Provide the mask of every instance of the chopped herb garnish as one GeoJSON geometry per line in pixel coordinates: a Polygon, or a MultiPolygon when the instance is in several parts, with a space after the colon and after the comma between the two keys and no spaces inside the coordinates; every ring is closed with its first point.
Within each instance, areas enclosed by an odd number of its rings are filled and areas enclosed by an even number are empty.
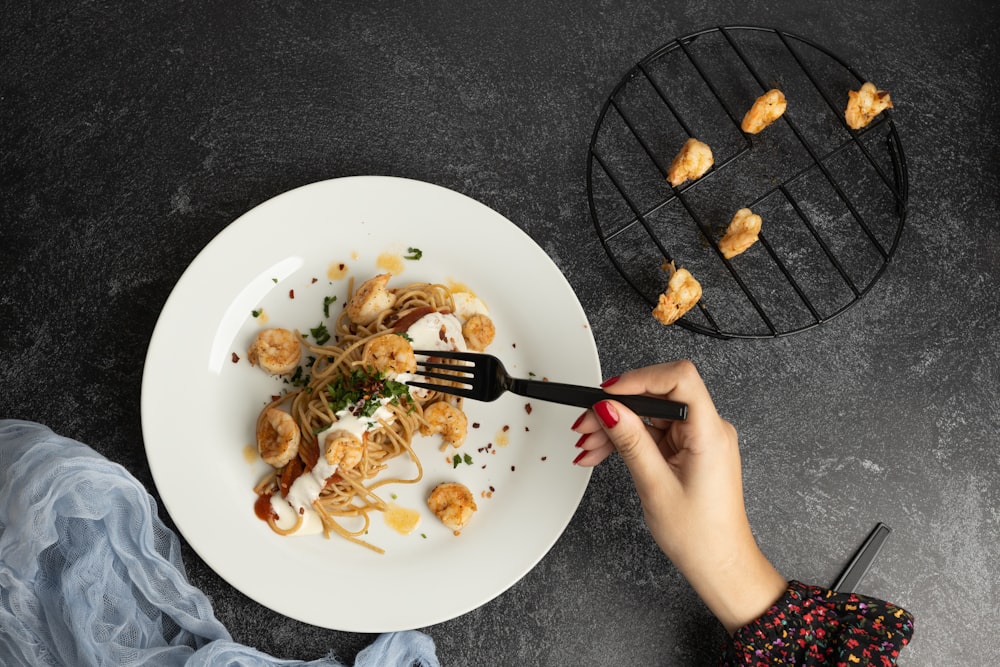
{"type": "Polygon", "coordinates": [[[528,376],[534,378],[532,377],[536,377],[536,374],[533,372],[529,371],[528,376]]]}
{"type": "Polygon", "coordinates": [[[423,539],[427,539],[427,538],[426,534],[422,533],[421,532],[421,536],[423,539]]]}
{"type": "Polygon", "coordinates": [[[327,385],[328,402],[333,412],[348,410],[353,416],[371,418],[382,404],[384,399],[391,403],[398,404],[401,397],[408,396],[408,388],[405,384],[387,379],[379,372],[362,369],[355,369],[348,375],[339,376],[327,385]]]}
{"type": "Polygon", "coordinates": [[[472,459],[470,455],[466,453],[463,458],[465,464],[470,465],[473,463],[472,459]]]}
{"type": "Polygon", "coordinates": [[[330,340],[330,335],[324,323],[320,323],[317,327],[309,329],[311,334],[315,340],[317,345],[322,345],[330,340]]]}
{"type": "Polygon", "coordinates": [[[413,342],[413,341],[412,337],[405,331],[401,331],[403,332],[397,332],[397,335],[401,336],[403,338],[407,341],[411,343],[413,342]]]}
{"type": "Polygon", "coordinates": [[[323,308],[324,316],[328,318],[330,317],[329,310],[330,305],[337,301],[337,296],[337,295],[324,297],[323,302],[323,308]]]}
{"type": "Polygon", "coordinates": [[[397,495],[394,493],[392,493],[391,496],[392,499],[395,500],[397,499],[397,495]]]}
{"type": "Polygon", "coordinates": [[[258,318],[260,316],[261,312],[261,310],[257,309],[253,310],[252,311],[252,315],[254,318],[258,318]]]}
{"type": "Polygon", "coordinates": [[[278,284],[278,279],[276,278],[272,278],[272,282],[276,284],[277,282],[278,284]]]}
{"type": "Polygon", "coordinates": [[[409,260],[421,260],[423,252],[419,248],[409,247],[406,252],[410,253],[403,258],[409,260]]]}
{"type": "Polygon", "coordinates": [[[456,454],[455,454],[452,460],[453,465],[453,469],[458,467],[457,466],[462,462],[462,458],[460,455],[456,454]]]}

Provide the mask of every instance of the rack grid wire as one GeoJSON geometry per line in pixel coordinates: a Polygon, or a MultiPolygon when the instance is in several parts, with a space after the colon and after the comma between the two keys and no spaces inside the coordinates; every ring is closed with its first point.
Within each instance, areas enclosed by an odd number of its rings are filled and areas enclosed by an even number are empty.
{"type": "Polygon", "coordinates": [[[897,249],[906,217],[908,184],[905,156],[890,110],[859,131],[849,129],[844,118],[848,92],[867,80],[834,53],[804,38],[772,28],[749,26],[712,27],[668,42],[637,63],[620,80],[603,105],[591,139],[587,168],[587,192],[592,219],[605,251],[621,276],[649,305],[655,305],[667,282],[666,266],[672,262],[691,271],[703,286],[702,300],[677,323],[692,331],[720,338],[773,338],[807,330],[826,322],[860,301],[881,277],[897,249]],[[702,178],[672,188],[666,178],[670,161],[688,137],[695,137],[711,146],[716,163],[702,178]],[[760,241],[742,254],[726,260],[717,243],[734,212],[746,206],[763,217],[760,241]],[[782,89],[788,101],[786,114],[758,135],[741,132],[741,117],[759,95],[772,88],[782,89]]]}

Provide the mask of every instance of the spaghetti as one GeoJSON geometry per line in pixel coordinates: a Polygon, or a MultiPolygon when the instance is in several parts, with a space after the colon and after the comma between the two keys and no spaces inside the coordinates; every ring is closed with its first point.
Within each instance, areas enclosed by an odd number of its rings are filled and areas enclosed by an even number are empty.
{"type": "MultiPolygon", "coordinates": [[[[299,534],[306,523],[318,521],[324,535],[334,534],[378,552],[384,550],[362,539],[370,525],[372,511],[385,511],[388,505],[376,491],[389,484],[415,484],[423,478],[423,468],[412,446],[414,435],[442,432],[434,416],[439,410],[424,410],[437,403],[446,403],[445,409],[461,412],[461,400],[431,391],[410,388],[404,383],[417,371],[413,349],[467,349],[452,292],[443,284],[415,283],[396,289],[387,288],[389,273],[368,280],[356,289],[350,283],[350,298],[336,319],[328,341],[324,331],[312,330],[312,340],[296,331],[295,342],[311,358],[305,367],[307,378],[298,380],[300,387],[269,402],[258,416],[258,447],[262,452],[276,441],[292,443],[297,432],[297,452],[267,475],[254,487],[258,498],[254,511],[279,535],[299,534]],[[391,460],[405,455],[417,469],[410,477],[380,476],[391,460]]],[[[444,445],[460,446],[461,440],[449,436],[444,445]]]]}

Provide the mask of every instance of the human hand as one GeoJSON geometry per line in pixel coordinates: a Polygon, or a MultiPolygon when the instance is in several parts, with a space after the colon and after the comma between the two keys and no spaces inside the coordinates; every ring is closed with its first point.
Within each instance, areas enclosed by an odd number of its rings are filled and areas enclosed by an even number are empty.
{"type": "Polygon", "coordinates": [[[784,593],[786,582],[761,553],[753,537],[745,511],[737,434],[732,425],[720,417],[695,365],[685,360],[633,370],[603,384],[606,392],[614,394],[648,394],[689,404],[687,421],[652,420],[647,423],[616,400],[601,401],[577,420],[572,429],[582,434],[576,445],[582,449],[575,462],[579,465],[595,466],[616,450],[628,468],[641,501],[647,525],[660,548],[670,558],[730,633],[756,618],[784,593]]]}

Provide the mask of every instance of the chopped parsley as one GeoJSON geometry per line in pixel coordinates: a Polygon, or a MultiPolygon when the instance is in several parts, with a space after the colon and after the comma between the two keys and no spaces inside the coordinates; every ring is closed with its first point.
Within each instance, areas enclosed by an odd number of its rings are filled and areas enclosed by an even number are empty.
{"type": "Polygon", "coordinates": [[[403,258],[409,260],[421,260],[423,253],[421,249],[412,247],[408,247],[407,252],[410,253],[403,258]]]}
{"type": "Polygon", "coordinates": [[[467,465],[471,465],[473,461],[470,455],[466,453],[463,457],[458,454],[455,454],[452,460],[453,465],[453,469],[458,467],[461,463],[465,463],[467,465]]]}
{"type": "Polygon", "coordinates": [[[412,343],[413,341],[412,337],[405,331],[400,331],[402,332],[397,332],[397,334],[408,342],[412,343]]]}
{"type": "Polygon", "coordinates": [[[372,417],[382,404],[383,399],[388,399],[388,402],[398,404],[401,397],[408,396],[408,387],[402,383],[386,379],[382,373],[361,369],[355,369],[348,375],[342,375],[327,385],[328,404],[334,413],[347,409],[355,417],[372,417]]]}
{"type": "Polygon", "coordinates": [[[310,333],[313,337],[317,345],[323,345],[330,340],[330,334],[326,327],[322,322],[316,327],[310,329],[310,333]]]}
{"type": "Polygon", "coordinates": [[[324,316],[328,318],[330,317],[329,309],[330,305],[337,301],[337,296],[337,295],[324,297],[323,302],[323,308],[324,316]]]}
{"type": "Polygon", "coordinates": [[[257,309],[253,310],[252,311],[252,315],[254,318],[258,318],[260,316],[261,312],[261,310],[257,309]]]}

